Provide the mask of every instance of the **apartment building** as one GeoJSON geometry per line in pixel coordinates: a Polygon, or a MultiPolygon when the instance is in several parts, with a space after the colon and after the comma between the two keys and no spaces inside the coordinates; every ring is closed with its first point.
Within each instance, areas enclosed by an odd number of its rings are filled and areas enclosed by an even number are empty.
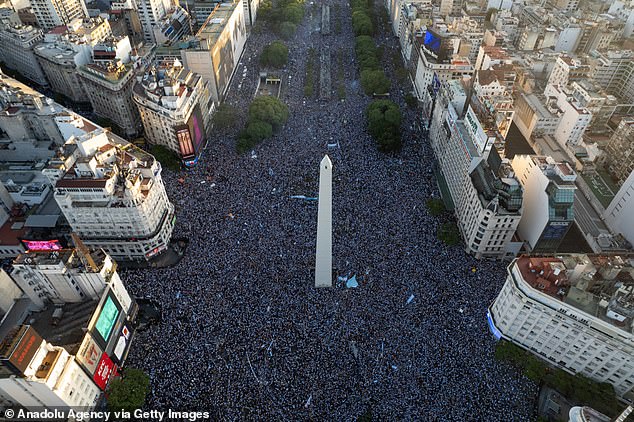
{"type": "Polygon", "coordinates": [[[36,57],[34,51],[35,46],[43,40],[44,36],[41,30],[32,26],[18,25],[0,25],[0,59],[4,65],[10,69],[17,71],[22,75],[37,84],[43,87],[48,86],[48,82],[36,57]]]}
{"type": "Polygon", "coordinates": [[[632,322],[634,314],[634,270],[631,257],[573,254],[554,257],[540,257],[520,256],[508,268],[508,277],[498,296],[489,308],[488,317],[490,329],[496,337],[506,339],[533,353],[553,365],[573,374],[580,373],[599,382],[607,382],[613,385],[618,396],[631,401],[634,396],[634,338],[632,322]]]}
{"type": "Polygon", "coordinates": [[[88,12],[85,4],[83,0],[29,0],[30,8],[35,17],[37,24],[42,30],[46,31],[56,27],[69,24],[75,19],[79,19],[88,18],[88,12]]]}

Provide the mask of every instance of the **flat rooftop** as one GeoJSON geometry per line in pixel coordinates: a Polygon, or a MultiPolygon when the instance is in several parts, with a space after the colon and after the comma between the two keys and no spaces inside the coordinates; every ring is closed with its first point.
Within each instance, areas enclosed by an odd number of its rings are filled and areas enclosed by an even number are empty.
{"type": "Polygon", "coordinates": [[[242,7],[242,3],[237,1],[230,3],[219,3],[217,8],[211,13],[205,22],[196,34],[196,37],[207,39],[210,45],[214,45],[219,38],[225,27],[230,17],[238,6],[242,7]]]}
{"type": "Polygon", "coordinates": [[[634,254],[626,255],[571,254],[554,257],[541,257],[521,256],[515,263],[523,278],[532,288],[613,326],[634,335],[634,267],[634,254]]]}

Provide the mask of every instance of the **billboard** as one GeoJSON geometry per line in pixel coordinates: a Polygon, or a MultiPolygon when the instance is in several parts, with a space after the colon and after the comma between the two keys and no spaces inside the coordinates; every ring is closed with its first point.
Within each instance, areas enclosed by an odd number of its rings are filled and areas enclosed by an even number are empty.
{"type": "Polygon", "coordinates": [[[196,156],[200,152],[205,137],[204,122],[202,114],[199,103],[194,108],[187,123],[191,139],[193,143],[196,156]]]}
{"type": "Polygon", "coordinates": [[[96,343],[90,334],[86,334],[82,343],[76,355],[77,360],[88,372],[92,376],[95,372],[100,359],[103,353],[101,349],[96,343]]]}
{"type": "Polygon", "coordinates": [[[121,307],[117,302],[112,292],[109,291],[101,309],[99,315],[93,328],[93,334],[96,334],[103,342],[104,347],[108,342],[112,334],[115,325],[121,312],[121,307]]]}
{"type": "Polygon", "coordinates": [[[14,367],[22,373],[26,370],[42,342],[43,338],[30,326],[26,327],[19,331],[24,331],[20,339],[13,349],[8,360],[14,367]]]}
{"type": "Polygon", "coordinates": [[[32,240],[22,240],[22,242],[27,249],[31,251],[38,251],[57,250],[61,250],[62,246],[60,245],[59,240],[38,241],[32,240]]]}
{"type": "Polygon", "coordinates": [[[102,354],[96,370],[94,374],[93,379],[95,383],[101,390],[105,390],[105,388],[111,375],[115,368],[115,365],[105,352],[102,354]]]}
{"type": "Polygon", "coordinates": [[[182,159],[186,159],[195,156],[195,151],[191,136],[190,137],[189,127],[186,125],[176,126],[175,129],[176,135],[180,150],[182,159]]]}

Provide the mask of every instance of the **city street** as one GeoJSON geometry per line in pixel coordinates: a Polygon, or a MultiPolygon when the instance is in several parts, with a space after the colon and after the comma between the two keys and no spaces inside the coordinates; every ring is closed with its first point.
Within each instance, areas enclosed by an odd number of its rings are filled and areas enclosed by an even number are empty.
{"type": "MultiPolygon", "coordinates": [[[[211,139],[201,163],[194,170],[177,174],[163,170],[167,191],[178,212],[174,236],[190,239],[185,258],[174,268],[125,271],[122,276],[132,294],[149,298],[161,305],[162,321],[137,334],[127,366],[141,368],[152,377],[147,409],[206,410],[217,420],[318,420],[349,421],[370,413],[373,420],[486,421],[528,421],[532,417],[537,386],[511,367],[496,361],[493,354],[495,342],[487,327],[486,310],[502,286],[506,275],[505,263],[477,260],[465,255],[461,246],[447,247],[436,238],[436,229],[451,216],[432,217],[425,208],[426,199],[439,194],[430,171],[433,159],[431,148],[415,128],[416,111],[405,107],[404,95],[411,88],[397,85],[391,58],[398,47],[398,40],[386,32],[376,38],[383,48],[386,71],[393,81],[390,98],[402,107],[404,149],[396,156],[381,155],[366,131],[364,110],[371,100],[361,91],[355,57],[349,4],[342,0],[331,2],[330,17],[333,26],[340,19],[342,33],[325,36],[319,33],[319,8],[306,4],[307,15],[289,45],[289,64],[281,97],[292,113],[282,131],[243,156],[234,152],[237,129],[211,139]],[[356,275],[360,286],[348,290],[343,279],[336,281],[332,289],[314,289],[314,266],[317,202],[291,198],[295,195],[317,196],[319,163],[327,152],[333,161],[333,264],[339,277],[356,275]],[[302,89],[308,48],[330,51],[333,80],[332,99],[304,98],[302,89]],[[335,83],[337,73],[342,72],[346,98],[339,100],[335,83]],[[340,148],[328,151],[328,143],[340,143],[340,148]]],[[[258,52],[276,36],[267,32],[251,35],[226,101],[238,108],[242,124],[259,76],[258,52]]]]}

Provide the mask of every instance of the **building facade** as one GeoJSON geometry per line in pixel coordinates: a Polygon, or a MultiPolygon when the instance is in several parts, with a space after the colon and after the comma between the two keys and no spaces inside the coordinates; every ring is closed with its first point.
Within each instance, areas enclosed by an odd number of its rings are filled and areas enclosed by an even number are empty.
{"type": "Polygon", "coordinates": [[[155,145],[162,145],[175,152],[181,159],[186,166],[195,165],[206,141],[214,105],[209,93],[208,85],[201,76],[184,68],[178,59],[156,60],[150,67],[142,78],[141,82],[135,85],[133,97],[137,105],[145,131],[145,137],[148,142],[155,145]]]}
{"type": "Polygon", "coordinates": [[[605,168],[613,179],[620,185],[624,184],[626,180],[634,171],[634,118],[624,118],[619,124],[607,143],[600,159],[601,163],[605,168]]]}
{"type": "Polygon", "coordinates": [[[599,382],[607,382],[613,385],[617,395],[627,400],[632,400],[634,393],[634,338],[632,322],[634,315],[634,272],[631,257],[587,255],[578,254],[555,257],[535,257],[523,256],[515,260],[508,268],[508,277],[501,291],[489,309],[488,317],[490,328],[496,337],[506,339],[531,352],[553,365],[573,374],[580,373],[599,382]]]}
{"type": "Polygon", "coordinates": [[[86,6],[83,0],[30,0],[30,7],[37,21],[38,26],[43,30],[48,30],[61,25],[67,25],[74,19],[78,18],[80,19],[87,18],[88,14],[86,6]]]}
{"type": "Polygon", "coordinates": [[[516,256],[522,244],[512,240],[520,220],[522,203],[522,190],[520,184],[514,177],[509,163],[502,160],[493,146],[500,135],[494,124],[478,116],[476,111],[481,109],[473,102],[469,103],[461,81],[453,81],[442,85],[437,97],[430,129],[430,139],[438,164],[440,172],[446,183],[454,206],[459,228],[466,245],[467,252],[479,258],[507,259],[516,256]]]}
{"type": "Polygon", "coordinates": [[[558,249],[566,234],[574,221],[574,202],[576,174],[567,162],[557,162],[550,157],[540,156],[516,155],[512,162],[512,166],[524,192],[524,207],[517,232],[520,238],[525,242],[528,250],[533,253],[555,253],[558,249]]]}
{"type": "Polygon", "coordinates": [[[605,211],[603,215],[606,222],[614,233],[620,234],[632,245],[634,245],[634,171],[632,171],[626,180],[625,180],[605,211]]]}
{"type": "Polygon", "coordinates": [[[44,87],[48,86],[48,82],[35,55],[34,50],[35,46],[43,40],[44,36],[40,30],[31,26],[7,26],[0,28],[0,59],[5,66],[13,70],[17,71],[25,77],[39,85],[44,87]]]}

